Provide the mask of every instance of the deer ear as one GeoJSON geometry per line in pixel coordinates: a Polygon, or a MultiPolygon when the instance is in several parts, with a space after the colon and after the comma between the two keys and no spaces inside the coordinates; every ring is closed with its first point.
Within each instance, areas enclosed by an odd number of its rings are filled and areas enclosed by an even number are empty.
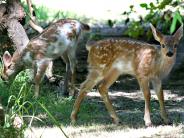
{"type": "Polygon", "coordinates": [[[162,42],[161,41],[163,37],[162,33],[160,32],[150,23],[150,25],[153,35],[156,41],[157,40],[158,42],[162,42]]]}
{"type": "Polygon", "coordinates": [[[179,43],[179,41],[183,36],[183,23],[175,33],[173,36],[174,36],[174,39],[178,41],[179,43]]]}
{"type": "Polygon", "coordinates": [[[4,55],[3,53],[3,61],[5,66],[9,66],[11,62],[12,57],[8,51],[5,51],[4,55]]]}

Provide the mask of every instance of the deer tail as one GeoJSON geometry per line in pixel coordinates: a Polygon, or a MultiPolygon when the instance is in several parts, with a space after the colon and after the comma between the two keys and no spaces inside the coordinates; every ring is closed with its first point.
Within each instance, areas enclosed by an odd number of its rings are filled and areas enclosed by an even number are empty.
{"type": "Polygon", "coordinates": [[[90,26],[88,24],[82,23],[81,22],[82,29],[88,31],[90,30],[90,26]]]}

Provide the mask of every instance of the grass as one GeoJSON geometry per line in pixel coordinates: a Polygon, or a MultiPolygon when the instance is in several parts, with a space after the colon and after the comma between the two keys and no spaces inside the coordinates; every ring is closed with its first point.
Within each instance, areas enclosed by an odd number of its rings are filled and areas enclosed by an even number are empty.
{"type": "MultiPolygon", "coordinates": [[[[96,89],[93,89],[93,92],[89,93],[82,104],[80,111],[78,115],[78,120],[76,126],[70,125],[70,119],[69,117],[72,110],[74,99],[70,98],[57,97],[57,91],[56,87],[51,84],[43,84],[40,97],[37,100],[33,98],[33,90],[32,86],[28,81],[29,79],[25,72],[22,72],[16,79],[13,84],[9,87],[5,86],[1,80],[0,84],[1,94],[3,100],[3,104],[6,108],[6,112],[11,116],[17,114],[23,117],[25,126],[21,129],[14,129],[11,124],[7,126],[2,129],[4,133],[13,134],[10,136],[18,135],[22,138],[24,133],[24,135],[29,137],[33,136],[38,137],[47,137],[51,136],[60,137],[65,137],[61,130],[62,129],[67,136],[76,138],[81,137],[110,137],[114,136],[119,137],[123,136],[130,137],[134,137],[135,135],[138,137],[151,137],[155,136],[160,137],[183,137],[184,131],[184,119],[183,117],[184,113],[184,109],[182,108],[184,104],[183,96],[178,94],[178,91],[183,93],[183,89],[179,90],[174,90],[171,94],[171,91],[167,90],[165,95],[166,99],[166,107],[169,112],[169,117],[173,124],[168,126],[162,126],[163,123],[160,117],[159,112],[159,105],[156,99],[156,95],[152,91],[151,110],[152,114],[151,115],[152,120],[155,126],[149,128],[145,128],[143,119],[144,101],[142,94],[139,90],[118,90],[111,89],[109,94],[118,115],[122,121],[122,124],[118,126],[113,124],[111,119],[105,107],[103,102],[100,97],[99,93],[96,92],[96,89]],[[7,102],[10,94],[12,98],[7,102]],[[24,107],[26,108],[19,108],[24,107]]],[[[118,88],[121,84],[114,85],[118,88]]],[[[12,123],[12,120],[8,121],[12,123]]]]}

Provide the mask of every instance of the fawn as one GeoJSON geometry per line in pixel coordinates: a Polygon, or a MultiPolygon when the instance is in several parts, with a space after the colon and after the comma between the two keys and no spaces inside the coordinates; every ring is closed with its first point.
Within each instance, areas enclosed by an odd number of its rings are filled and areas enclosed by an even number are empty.
{"type": "Polygon", "coordinates": [[[75,71],[76,58],[75,53],[79,39],[83,32],[91,30],[90,29],[90,27],[86,24],[80,22],[76,20],[68,19],[62,19],[52,24],[40,34],[36,37],[30,40],[30,41],[26,47],[21,51],[20,52],[18,48],[14,53],[12,57],[8,51],[4,52],[3,59],[3,70],[1,76],[2,80],[10,80],[14,79],[17,74],[24,69],[29,68],[33,69],[34,71],[35,94],[35,97],[38,97],[39,93],[40,86],[41,80],[50,62],[55,59],[61,56],[66,63],[66,72],[69,72],[71,69],[72,77],[72,88],[74,88],[74,80],[73,78],[75,71]]]}
{"type": "Polygon", "coordinates": [[[151,126],[152,124],[150,117],[150,95],[149,82],[151,82],[156,92],[159,102],[160,106],[160,110],[161,116],[164,121],[167,125],[169,121],[166,112],[164,104],[164,97],[162,87],[162,79],[168,75],[172,68],[175,62],[177,49],[177,45],[182,37],[183,35],[183,25],[178,29],[174,35],[164,35],[159,32],[152,24],[150,24],[154,38],[160,43],[161,47],[159,46],[153,45],[146,43],[139,42],[131,40],[121,39],[106,39],[95,42],[89,42],[86,46],[87,50],[89,51],[88,55],[89,73],[86,80],[81,84],[80,91],[78,96],[74,104],[72,113],[71,114],[71,122],[75,123],[77,118],[77,114],[79,110],[81,103],[85,96],[94,86],[98,84],[98,90],[101,95],[107,109],[114,122],[117,124],[121,122],[117,115],[112,105],[108,95],[108,89],[118,78],[122,74],[129,74],[134,76],[138,81],[140,87],[143,92],[145,100],[145,107],[144,120],[146,126],[151,126]]]}

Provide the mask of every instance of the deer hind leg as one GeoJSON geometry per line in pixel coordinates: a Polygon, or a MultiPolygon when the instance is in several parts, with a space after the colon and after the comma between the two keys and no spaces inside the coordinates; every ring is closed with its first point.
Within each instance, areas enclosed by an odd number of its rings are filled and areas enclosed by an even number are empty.
{"type": "Polygon", "coordinates": [[[144,79],[140,80],[142,79],[138,79],[139,84],[142,91],[143,91],[145,102],[145,106],[144,117],[145,125],[148,126],[152,126],[152,123],[150,117],[150,100],[151,96],[149,86],[149,81],[144,79]]]}
{"type": "Polygon", "coordinates": [[[71,96],[75,96],[75,87],[76,73],[76,64],[77,60],[75,54],[75,49],[71,49],[73,50],[68,51],[68,55],[70,66],[69,72],[70,70],[71,72],[71,87],[70,94],[71,96]]]}
{"type": "Polygon", "coordinates": [[[168,124],[169,122],[165,107],[164,102],[164,94],[163,93],[161,80],[157,79],[153,80],[152,79],[152,84],[158,98],[158,99],[160,106],[160,114],[165,124],[168,124]]]}
{"type": "Polygon", "coordinates": [[[35,78],[34,76],[35,86],[35,95],[33,95],[37,98],[39,96],[40,84],[42,79],[49,64],[49,61],[38,61],[35,66],[34,69],[35,78]]]}
{"type": "Polygon", "coordinates": [[[78,110],[79,112],[80,105],[87,93],[88,92],[102,79],[101,76],[98,71],[92,70],[94,71],[92,71],[89,73],[87,78],[81,85],[79,94],[76,100],[75,101],[71,115],[71,122],[73,125],[76,121],[77,117],[78,110]]]}
{"type": "Polygon", "coordinates": [[[70,67],[69,60],[67,54],[64,54],[62,57],[62,58],[66,65],[66,71],[64,79],[64,84],[63,88],[62,92],[63,90],[63,95],[68,97],[69,96],[69,92],[68,85],[70,79],[70,75],[71,71],[70,73],[70,67]]]}
{"type": "Polygon", "coordinates": [[[114,123],[119,124],[120,122],[120,120],[117,115],[113,107],[108,95],[108,89],[118,78],[120,74],[120,72],[116,69],[112,69],[105,77],[102,81],[99,86],[99,91],[101,95],[107,109],[114,122],[114,123]]]}

